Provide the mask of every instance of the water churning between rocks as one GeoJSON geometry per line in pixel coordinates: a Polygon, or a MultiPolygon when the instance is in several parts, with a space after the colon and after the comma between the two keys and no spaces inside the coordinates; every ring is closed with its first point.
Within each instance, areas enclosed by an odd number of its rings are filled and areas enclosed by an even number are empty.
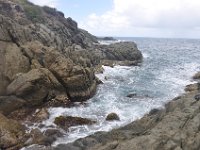
{"type": "MultiPolygon", "coordinates": [[[[70,108],[49,108],[50,118],[43,122],[46,126],[52,125],[55,118],[61,115],[72,116],[77,116],[91,119],[97,121],[94,125],[90,125],[71,127],[64,137],[58,139],[54,144],[55,145],[62,143],[68,143],[91,134],[98,131],[107,131],[127,124],[135,120],[140,118],[154,108],[161,108],[170,100],[182,93],[184,90],[184,86],[193,82],[191,78],[194,73],[200,70],[200,58],[199,54],[200,48],[200,40],[190,39],[164,39],[142,38],[119,38],[119,40],[124,40],[135,41],[143,54],[143,63],[139,66],[116,66],[113,68],[104,66],[104,73],[95,75],[102,80],[104,84],[99,85],[96,95],[92,98],[83,104],[77,104],[77,106],[70,108]],[[115,121],[111,122],[105,121],[106,116],[112,112],[116,113],[120,116],[120,121],[115,121]],[[131,98],[126,96],[130,94],[136,94],[131,98]]],[[[45,128],[41,129],[45,131],[45,128]]]]}

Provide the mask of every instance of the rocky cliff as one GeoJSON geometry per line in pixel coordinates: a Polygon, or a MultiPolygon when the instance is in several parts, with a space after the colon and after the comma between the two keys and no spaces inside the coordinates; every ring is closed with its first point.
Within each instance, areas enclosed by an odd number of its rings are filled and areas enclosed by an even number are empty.
{"type": "Polygon", "coordinates": [[[39,7],[25,0],[0,0],[0,83],[0,95],[6,96],[10,95],[14,95],[23,99],[31,105],[38,105],[53,98],[57,95],[63,94],[72,101],[82,101],[87,99],[94,95],[97,83],[94,74],[95,67],[101,64],[106,60],[110,60],[109,65],[115,61],[130,61],[136,63],[141,61],[142,56],[134,43],[123,43],[111,46],[99,45],[96,37],[84,30],[79,28],[76,22],[70,18],[65,18],[63,13],[56,10],[56,9],[45,6],[46,7],[39,7]]]}
{"type": "MultiPolygon", "coordinates": [[[[142,56],[135,43],[129,42],[113,44],[108,46],[99,44],[96,37],[84,30],[79,28],[77,23],[71,17],[65,18],[63,13],[47,6],[41,7],[35,5],[26,0],[0,0],[0,113],[7,116],[14,111],[23,108],[29,108],[47,106],[67,106],[71,103],[77,101],[84,101],[90,98],[95,94],[98,82],[99,82],[95,76],[94,73],[100,69],[102,65],[112,65],[116,64],[129,65],[135,65],[141,62],[142,56]]],[[[14,147],[19,144],[19,136],[13,136],[13,127],[11,127],[6,136],[7,144],[2,143],[1,136],[0,137],[0,149],[3,148],[14,147]],[[9,142],[9,136],[13,138],[12,142],[9,142]]],[[[9,124],[13,120],[6,119],[4,115],[1,117],[9,124]]],[[[0,131],[0,136],[5,131],[0,131]]]]}

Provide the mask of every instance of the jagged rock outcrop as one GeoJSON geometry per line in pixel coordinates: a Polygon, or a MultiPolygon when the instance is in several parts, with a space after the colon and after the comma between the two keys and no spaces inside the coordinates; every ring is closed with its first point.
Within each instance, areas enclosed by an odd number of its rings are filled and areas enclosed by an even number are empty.
{"type": "Polygon", "coordinates": [[[21,146],[22,141],[24,141],[25,129],[25,127],[20,124],[16,121],[11,119],[6,118],[4,115],[0,114],[0,146],[1,149],[19,149],[21,146]]]}
{"type": "Polygon", "coordinates": [[[65,95],[64,103],[67,104],[71,101],[82,101],[86,100],[94,95],[99,82],[94,75],[95,69],[103,64],[113,64],[117,62],[123,62],[127,61],[131,64],[136,64],[141,61],[142,56],[136,45],[132,42],[115,44],[108,46],[98,44],[97,38],[86,31],[78,28],[78,24],[70,17],[66,18],[63,13],[49,7],[39,7],[26,0],[0,0],[0,84],[0,95],[5,96],[14,96],[24,101],[26,106],[33,106],[40,105],[53,99],[57,99],[61,95],[65,95]]]}
{"type": "Polygon", "coordinates": [[[47,100],[48,100],[48,97],[52,97],[52,95],[56,95],[56,94],[61,92],[65,92],[65,91],[64,87],[60,84],[50,71],[44,68],[40,68],[42,69],[33,69],[27,73],[18,75],[8,86],[7,89],[7,94],[10,95],[15,95],[22,98],[27,101],[27,105],[32,106],[36,105],[40,105],[47,100]]]}
{"type": "Polygon", "coordinates": [[[113,65],[114,64],[136,64],[141,62],[142,56],[136,45],[132,42],[115,44],[108,46],[99,44],[96,37],[84,30],[79,28],[77,23],[71,17],[65,18],[63,13],[47,6],[41,7],[34,4],[26,0],[0,0],[0,111],[3,115],[0,114],[0,149],[7,149],[5,148],[17,149],[30,144],[50,144],[56,138],[50,139],[45,135],[41,139],[36,137],[44,134],[39,132],[30,133],[26,138],[24,131],[19,123],[25,120],[36,122],[46,117],[47,113],[43,112],[39,115],[38,119],[34,118],[29,118],[34,112],[36,108],[40,107],[63,106],[69,107],[72,103],[77,101],[82,102],[92,97],[96,93],[97,84],[102,83],[94,75],[95,71],[103,64],[113,65]],[[15,118],[20,120],[17,124],[14,120],[5,117],[15,118]],[[25,136],[25,140],[20,138],[25,136]]]}

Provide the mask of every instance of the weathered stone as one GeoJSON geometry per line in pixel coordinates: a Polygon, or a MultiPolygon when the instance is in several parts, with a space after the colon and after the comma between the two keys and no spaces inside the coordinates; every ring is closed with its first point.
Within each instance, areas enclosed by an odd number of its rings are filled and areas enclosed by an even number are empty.
{"type": "Polygon", "coordinates": [[[68,128],[72,126],[85,125],[91,125],[95,123],[96,122],[86,118],[77,117],[65,116],[67,117],[63,116],[58,116],[60,117],[56,117],[54,123],[60,127],[66,130],[68,130],[68,128]]]}
{"type": "Polygon", "coordinates": [[[15,95],[21,97],[26,100],[28,105],[37,105],[42,104],[46,99],[44,98],[47,98],[51,90],[55,90],[64,91],[63,87],[62,86],[52,74],[50,71],[44,68],[40,68],[42,69],[34,69],[25,74],[22,74],[17,77],[16,78],[7,88],[7,94],[10,95],[14,94],[15,95]]]}
{"type": "Polygon", "coordinates": [[[19,146],[23,140],[23,136],[25,135],[25,127],[20,124],[16,121],[11,119],[6,118],[4,115],[0,114],[0,148],[3,149],[19,149],[20,146],[19,146]]]}
{"type": "MultiPolygon", "coordinates": [[[[96,78],[94,74],[94,68],[99,65],[101,67],[103,61],[106,60],[110,61],[113,65],[117,64],[116,61],[121,64],[136,64],[141,61],[141,54],[134,43],[123,43],[107,46],[97,44],[97,38],[86,31],[78,28],[78,24],[71,18],[65,18],[63,13],[53,8],[37,6],[26,0],[0,0],[0,96],[7,96],[5,97],[1,97],[0,106],[1,112],[7,115],[8,113],[11,118],[16,118],[21,121],[30,114],[33,114],[34,108],[45,104],[51,104],[48,106],[66,106],[70,105],[72,101],[84,101],[90,98],[95,94],[97,86],[97,82],[100,83],[96,78]],[[26,107],[19,110],[17,110],[24,106],[26,107]],[[9,105],[14,102],[13,106],[9,105]]],[[[47,118],[48,114],[45,112],[38,112],[38,118],[34,121],[40,121],[47,118]]],[[[47,140],[47,146],[53,139],[48,139],[45,138],[35,142],[36,143],[43,143],[47,140]]],[[[31,136],[27,143],[34,143],[34,138],[31,136]]],[[[11,144],[16,143],[16,138],[11,139],[11,144]]],[[[34,132],[39,135],[38,139],[43,136],[38,132],[34,132]]],[[[21,149],[20,145],[19,147],[12,149],[21,149]]],[[[75,123],[71,123],[72,125],[76,124],[76,120],[75,123]]],[[[4,144],[10,143],[6,141],[4,144]]],[[[21,144],[23,145],[23,140],[21,144]]]]}
{"type": "Polygon", "coordinates": [[[48,136],[49,138],[49,136],[54,137],[63,137],[63,134],[60,130],[56,129],[46,129],[48,130],[44,131],[44,135],[48,136]]]}
{"type": "Polygon", "coordinates": [[[107,115],[106,120],[109,121],[120,120],[119,116],[115,113],[111,113],[107,115]]]}
{"type": "Polygon", "coordinates": [[[41,108],[43,109],[37,110],[36,111],[33,115],[32,123],[33,122],[41,122],[48,119],[50,114],[49,113],[47,109],[45,108],[41,108]]]}
{"type": "Polygon", "coordinates": [[[0,96],[0,112],[5,115],[7,115],[16,110],[21,108],[25,105],[25,101],[22,99],[18,98],[15,96],[0,96]]]}
{"type": "Polygon", "coordinates": [[[72,102],[71,101],[66,94],[59,94],[55,96],[55,97],[48,101],[47,106],[50,107],[70,107],[70,106],[72,102]]]}
{"type": "Polygon", "coordinates": [[[1,84],[0,85],[0,95],[6,95],[5,90],[7,86],[15,77],[18,73],[25,73],[29,71],[30,65],[28,58],[23,55],[19,47],[15,44],[10,43],[8,44],[5,42],[1,42],[0,40],[0,73],[0,83],[3,83],[1,84]]]}
{"type": "Polygon", "coordinates": [[[192,91],[198,91],[200,88],[200,83],[194,83],[196,84],[191,84],[186,86],[185,91],[191,92],[192,91]]]}
{"type": "Polygon", "coordinates": [[[52,144],[56,139],[55,137],[47,136],[42,133],[39,129],[34,129],[30,132],[31,138],[29,141],[30,142],[29,145],[31,144],[35,144],[48,146],[52,144]]]}
{"type": "Polygon", "coordinates": [[[115,43],[104,47],[105,50],[103,50],[105,58],[102,59],[107,60],[113,61],[113,63],[117,63],[117,61],[122,61],[121,63],[123,66],[123,62],[125,65],[129,64],[132,65],[130,64],[136,65],[136,64],[141,62],[142,60],[142,55],[140,51],[138,50],[137,45],[133,42],[118,42],[120,43],[115,43]],[[126,63],[127,60],[127,64],[126,63]]]}
{"type": "Polygon", "coordinates": [[[70,100],[75,101],[83,101],[93,96],[96,91],[96,82],[95,78],[94,73],[90,68],[84,68],[80,66],[74,64],[71,60],[66,58],[63,56],[62,56],[56,52],[52,51],[53,52],[50,52],[45,55],[45,64],[62,84],[66,89],[69,96],[70,100]]]}

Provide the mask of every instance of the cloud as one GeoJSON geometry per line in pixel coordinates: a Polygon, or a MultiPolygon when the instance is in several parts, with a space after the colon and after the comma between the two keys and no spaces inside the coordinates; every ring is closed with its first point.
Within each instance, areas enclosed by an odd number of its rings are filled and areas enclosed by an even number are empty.
{"type": "Polygon", "coordinates": [[[135,35],[145,35],[145,31],[149,36],[153,35],[158,36],[165,34],[168,36],[183,36],[183,34],[186,36],[191,34],[190,31],[195,33],[196,29],[200,33],[199,29],[200,27],[200,0],[113,0],[113,8],[110,10],[100,15],[94,13],[89,15],[84,21],[82,21],[80,26],[87,29],[91,32],[98,35],[102,35],[102,33],[108,35],[128,35],[126,36],[135,35]],[[184,33],[181,32],[184,31],[184,33]]]}
{"type": "Polygon", "coordinates": [[[47,6],[54,7],[55,8],[58,4],[58,0],[28,0],[31,2],[38,5],[43,6],[47,6]]]}

